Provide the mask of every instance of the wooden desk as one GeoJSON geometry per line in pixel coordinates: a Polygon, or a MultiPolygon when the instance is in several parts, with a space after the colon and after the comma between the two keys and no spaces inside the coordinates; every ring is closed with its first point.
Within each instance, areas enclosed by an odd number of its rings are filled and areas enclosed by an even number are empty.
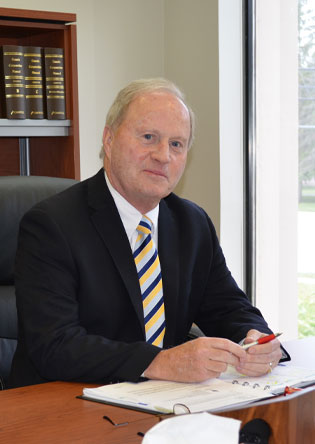
{"type": "Polygon", "coordinates": [[[249,421],[256,418],[265,420],[271,427],[272,433],[267,444],[308,444],[315,443],[315,388],[310,388],[296,394],[283,397],[281,401],[277,402],[267,402],[259,405],[227,412],[218,413],[218,415],[241,420],[243,425],[249,421]]]}
{"type": "MultiPolygon", "coordinates": [[[[305,389],[305,393],[300,392],[296,395],[290,395],[275,402],[267,402],[259,405],[227,412],[217,413],[221,416],[229,417],[242,420],[243,425],[255,418],[259,418],[264,420],[272,427],[272,434],[269,440],[269,444],[306,444],[315,443],[315,387],[309,389],[305,389]]],[[[286,349],[290,353],[292,360],[287,365],[299,366],[308,368],[315,369],[315,337],[310,337],[299,340],[293,340],[282,343],[286,349]]]]}
{"type": "Polygon", "coordinates": [[[8,390],[0,392],[0,444],[7,444],[21,443],[26,444],[66,444],[70,443],[83,444],[96,444],[101,443],[112,444],[141,443],[142,437],[136,434],[140,431],[144,433],[160,420],[158,416],[78,399],[75,397],[82,394],[82,387],[94,386],[90,384],[59,382],[50,383],[8,390]],[[115,426],[103,418],[104,414],[108,416],[116,423],[129,422],[124,426],[115,426]]]}
{"type": "MultiPolygon", "coordinates": [[[[83,387],[93,387],[93,384],[58,382],[44,384],[8,390],[0,392],[0,444],[13,444],[17,443],[30,444],[97,444],[101,443],[110,444],[132,444],[141,443],[142,439],[137,433],[144,433],[161,420],[158,416],[79,399],[75,397],[81,394],[83,387]],[[128,422],[127,425],[118,427],[103,419],[104,414],[108,416],[116,423],[128,422]]],[[[291,395],[280,402],[260,405],[217,414],[242,420],[243,424],[254,418],[263,418],[271,425],[273,433],[268,444],[306,444],[315,442],[315,390],[310,390],[301,396],[291,395]]],[[[307,340],[285,344],[292,356],[292,365],[304,365],[294,358],[295,354],[302,356],[304,347],[304,356],[308,356],[305,366],[314,358],[315,338],[307,340]]]]}

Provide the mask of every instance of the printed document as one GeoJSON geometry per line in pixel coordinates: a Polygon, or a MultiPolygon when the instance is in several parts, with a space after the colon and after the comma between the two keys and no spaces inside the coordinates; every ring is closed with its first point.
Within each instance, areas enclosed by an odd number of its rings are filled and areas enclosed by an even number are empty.
{"type": "Polygon", "coordinates": [[[151,380],[138,383],[133,383],[127,382],[107,385],[96,388],[87,388],[83,389],[83,397],[89,399],[101,401],[122,406],[127,406],[142,410],[146,410],[164,413],[172,413],[175,411],[174,406],[179,405],[183,406],[191,413],[206,411],[214,411],[227,406],[238,406],[249,403],[256,400],[273,396],[260,389],[254,390],[251,388],[235,385],[231,386],[231,383],[215,379],[211,379],[201,383],[182,383],[165,381],[151,380]]]}

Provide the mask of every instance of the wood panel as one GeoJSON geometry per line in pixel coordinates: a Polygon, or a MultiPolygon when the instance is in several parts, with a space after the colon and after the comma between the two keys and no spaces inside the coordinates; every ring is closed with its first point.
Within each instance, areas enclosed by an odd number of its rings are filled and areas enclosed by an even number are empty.
{"type": "Polygon", "coordinates": [[[269,444],[308,444],[315,443],[315,388],[301,395],[297,396],[289,395],[280,402],[268,403],[268,404],[227,412],[218,413],[218,415],[241,420],[243,425],[249,421],[256,418],[262,419],[268,423],[272,430],[272,434],[269,440],[269,444]]]}
{"type": "Polygon", "coordinates": [[[0,176],[15,175],[20,175],[19,147],[18,138],[2,138],[0,146],[0,176]]]}
{"type": "Polygon", "coordinates": [[[54,21],[64,23],[76,22],[76,14],[62,12],[44,11],[32,10],[28,10],[12,8],[0,8],[0,17],[7,17],[21,19],[28,19],[32,21],[37,20],[41,20],[46,22],[49,21],[54,21]]]}
{"type": "MultiPolygon", "coordinates": [[[[159,417],[149,414],[120,408],[75,398],[82,393],[83,384],[75,383],[55,382],[0,392],[0,443],[47,444],[66,443],[87,444],[96,444],[100,443],[113,444],[123,443],[140,444],[143,438],[137,432],[144,433],[159,421],[159,417]],[[115,426],[103,418],[104,414],[108,416],[116,423],[128,423],[121,426],[115,426]]],[[[84,386],[92,386],[92,384],[85,384],[84,386]]]]}
{"type": "MultiPolygon", "coordinates": [[[[142,439],[138,432],[144,433],[160,421],[160,416],[78,399],[77,396],[82,394],[83,387],[92,387],[96,384],[53,382],[44,384],[3,391],[0,391],[0,443],[23,442],[23,444],[62,443],[74,442],[78,444],[94,444],[103,443],[110,444],[141,443],[142,439]],[[115,424],[126,423],[120,426],[115,426],[103,419],[104,415],[108,415],[115,424]]],[[[272,435],[268,444],[309,444],[315,442],[315,392],[314,388],[283,398],[278,398],[278,402],[270,402],[264,405],[259,405],[232,411],[217,413],[218,415],[242,420],[242,425],[255,418],[261,418],[268,422],[272,429],[272,435]]]]}
{"type": "Polygon", "coordinates": [[[73,154],[72,145],[73,147],[73,139],[71,142],[71,136],[66,137],[38,137],[30,139],[30,151],[31,175],[57,177],[74,178],[75,176],[73,154]]]}

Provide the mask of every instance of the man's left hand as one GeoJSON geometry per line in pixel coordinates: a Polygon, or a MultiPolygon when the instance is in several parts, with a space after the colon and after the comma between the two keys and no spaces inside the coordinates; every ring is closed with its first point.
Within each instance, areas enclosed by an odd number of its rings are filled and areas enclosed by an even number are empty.
{"type": "MultiPolygon", "coordinates": [[[[278,339],[275,339],[267,343],[255,345],[247,349],[246,358],[242,365],[236,368],[237,371],[248,376],[258,376],[266,374],[272,371],[278,364],[281,358],[282,354],[280,347],[280,343],[278,339]]],[[[249,330],[245,339],[244,344],[247,344],[253,342],[266,335],[267,334],[262,333],[257,330],[251,329],[253,330],[249,330]]]]}

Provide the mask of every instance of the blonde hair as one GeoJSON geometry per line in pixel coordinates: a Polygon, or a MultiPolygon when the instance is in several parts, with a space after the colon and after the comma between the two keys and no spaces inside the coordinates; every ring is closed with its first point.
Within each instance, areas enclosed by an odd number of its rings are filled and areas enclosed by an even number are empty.
{"type": "MultiPolygon", "coordinates": [[[[130,103],[138,96],[142,94],[158,91],[165,91],[171,93],[181,101],[187,107],[190,118],[190,137],[188,143],[188,147],[190,148],[194,140],[195,126],[195,117],[193,112],[189,105],[186,103],[184,93],[172,82],[163,78],[149,78],[147,79],[141,79],[131,82],[118,93],[106,116],[106,125],[114,130],[118,128],[124,119],[130,103]]],[[[102,148],[100,155],[100,157],[104,157],[104,153],[102,148]]]]}

